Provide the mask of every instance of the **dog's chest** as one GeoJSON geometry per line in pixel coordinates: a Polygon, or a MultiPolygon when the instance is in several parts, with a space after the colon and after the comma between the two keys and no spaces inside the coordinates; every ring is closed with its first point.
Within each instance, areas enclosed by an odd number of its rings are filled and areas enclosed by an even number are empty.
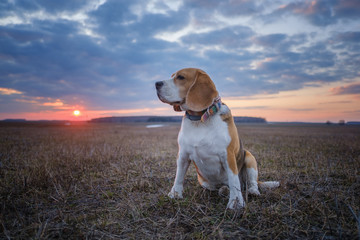
{"type": "Polygon", "coordinates": [[[216,115],[204,123],[191,122],[189,119],[184,119],[179,135],[178,140],[181,154],[187,155],[190,160],[194,161],[198,168],[204,175],[209,175],[208,178],[222,178],[224,169],[223,165],[226,160],[227,148],[231,140],[229,133],[227,124],[223,121],[219,115],[216,115]]]}

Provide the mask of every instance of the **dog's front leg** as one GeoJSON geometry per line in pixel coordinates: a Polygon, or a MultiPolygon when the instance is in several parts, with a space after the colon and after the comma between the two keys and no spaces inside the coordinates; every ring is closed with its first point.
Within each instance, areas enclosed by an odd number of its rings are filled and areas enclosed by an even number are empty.
{"type": "Polygon", "coordinates": [[[227,208],[232,209],[238,209],[242,208],[246,205],[245,204],[241,191],[241,185],[238,173],[235,154],[233,154],[229,153],[224,156],[223,161],[223,162],[226,167],[226,171],[228,179],[228,183],[230,191],[230,195],[228,205],[227,203],[227,208]]]}
{"type": "Polygon", "coordinates": [[[229,201],[227,205],[227,208],[232,209],[239,209],[245,207],[245,203],[241,192],[241,186],[240,182],[239,177],[236,173],[235,175],[229,168],[228,175],[228,181],[229,185],[230,193],[229,201]]]}
{"type": "Polygon", "coordinates": [[[190,164],[190,162],[188,158],[183,154],[179,153],[178,155],[177,164],[176,176],[175,179],[174,184],[171,190],[168,195],[171,198],[183,198],[182,194],[183,190],[183,186],[185,175],[190,164]]]}

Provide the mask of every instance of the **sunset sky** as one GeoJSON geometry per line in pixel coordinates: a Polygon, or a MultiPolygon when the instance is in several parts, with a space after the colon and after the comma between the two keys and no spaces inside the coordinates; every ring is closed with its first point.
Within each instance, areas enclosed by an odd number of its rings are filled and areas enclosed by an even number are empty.
{"type": "Polygon", "coordinates": [[[312,1],[278,0],[267,1],[259,0],[139,0],[126,1],[110,0],[77,1],[71,0],[54,1],[44,0],[23,1],[13,0],[0,1],[0,119],[23,118],[30,120],[86,120],[97,117],[147,115],[177,115],[170,106],[160,102],[156,95],[154,82],[170,78],[173,72],[185,67],[201,68],[211,76],[223,100],[233,110],[233,115],[263,117],[270,121],[309,121],[314,122],[337,121],[360,121],[360,0],[321,0],[312,1]],[[74,110],[80,110],[78,117],[73,114],[74,110]]]}

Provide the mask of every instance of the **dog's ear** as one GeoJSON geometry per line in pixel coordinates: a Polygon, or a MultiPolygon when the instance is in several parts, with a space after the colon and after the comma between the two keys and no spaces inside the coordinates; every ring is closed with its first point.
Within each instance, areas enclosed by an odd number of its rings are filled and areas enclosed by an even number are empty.
{"type": "Polygon", "coordinates": [[[207,108],[212,104],[214,99],[218,96],[218,93],[215,86],[213,82],[208,75],[204,72],[200,70],[198,70],[196,74],[195,80],[193,84],[188,91],[186,98],[186,106],[190,109],[188,110],[197,111],[201,111],[207,108]]]}

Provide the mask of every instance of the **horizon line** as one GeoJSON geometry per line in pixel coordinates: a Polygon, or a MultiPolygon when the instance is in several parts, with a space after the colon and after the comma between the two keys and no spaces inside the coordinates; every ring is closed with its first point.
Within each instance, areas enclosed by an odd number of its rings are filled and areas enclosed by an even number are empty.
{"type": "MultiPolygon", "coordinates": [[[[47,119],[43,119],[29,120],[25,118],[10,118],[0,119],[0,122],[14,122],[12,123],[19,122],[17,123],[26,122],[90,122],[95,119],[110,118],[116,117],[117,118],[134,118],[155,117],[160,117],[164,118],[168,117],[177,118],[181,118],[184,116],[180,115],[143,115],[139,116],[135,115],[131,115],[127,116],[111,116],[92,118],[87,120],[65,119],[55,119],[51,120],[47,119]]],[[[356,123],[360,123],[360,120],[353,120],[347,121],[343,119],[340,119],[340,120],[336,122],[328,120],[320,121],[267,121],[266,118],[262,117],[244,116],[232,116],[235,117],[241,117],[248,118],[263,119],[266,121],[264,122],[248,122],[251,123],[304,123],[325,124],[343,124],[355,122],[356,123]]]]}

